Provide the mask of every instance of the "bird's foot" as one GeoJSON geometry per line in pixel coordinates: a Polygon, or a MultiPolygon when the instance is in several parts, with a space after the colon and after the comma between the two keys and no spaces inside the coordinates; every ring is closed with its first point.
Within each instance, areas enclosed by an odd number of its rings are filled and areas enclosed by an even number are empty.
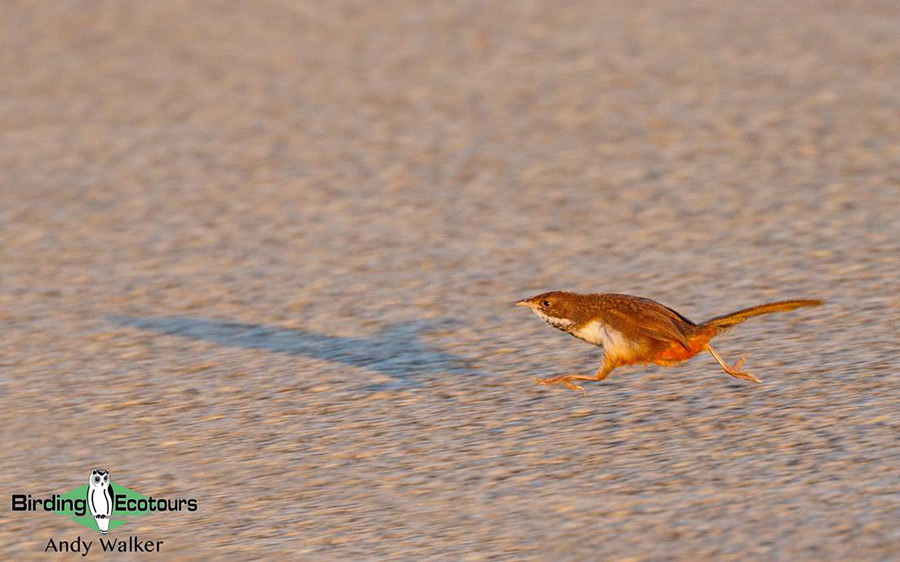
{"type": "Polygon", "coordinates": [[[761,383],[761,380],[756,377],[752,373],[741,371],[740,367],[745,363],[746,357],[743,356],[735,362],[731,367],[725,369],[726,373],[733,377],[740,379],[747,380],[757,383],[761,383]]]}
{"type": "Polygon", "coordinates": [[[586,398],[587,393],[583,386],[578,385],[572,382],[573,376],[571,375],[563,375],[561,376],[546,378],[541,378],[535,379],[537,384],[546,386],[550,385],[561,384],[572,390],[580,390],[586,398]]]}

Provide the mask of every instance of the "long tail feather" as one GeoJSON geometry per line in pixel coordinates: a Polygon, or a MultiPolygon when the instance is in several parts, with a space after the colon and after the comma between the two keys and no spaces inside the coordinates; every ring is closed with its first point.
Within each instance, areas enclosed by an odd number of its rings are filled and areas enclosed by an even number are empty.
{"type": "Polygon", "coordinates": [[[766,314],[791,311],[803,307],[812,307],[821,305],[824,301],[808,299],[810,300],[790,300],[764,304],[744,309],[724,315],[715,317],[703,323],[702,326],[712,326],[721,331],[732,327],[745,321],[750,318],[766,314]]]}

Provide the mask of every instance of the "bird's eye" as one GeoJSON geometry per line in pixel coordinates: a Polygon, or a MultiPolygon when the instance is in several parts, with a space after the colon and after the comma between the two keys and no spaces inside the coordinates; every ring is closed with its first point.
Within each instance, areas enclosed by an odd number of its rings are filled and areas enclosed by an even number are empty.
{"type": "Polygon", "coordinates": [[[99,477],[95,477],[94,479],[95,483],[99,483],[100,482],[100,478],[99,477]]]}
{"type": "Polygon", "coordinates": [[[540,305],[544,308],[548,308],[550,305],[551,304],[549,300],[542,300],[540,303],[540,305]]]}

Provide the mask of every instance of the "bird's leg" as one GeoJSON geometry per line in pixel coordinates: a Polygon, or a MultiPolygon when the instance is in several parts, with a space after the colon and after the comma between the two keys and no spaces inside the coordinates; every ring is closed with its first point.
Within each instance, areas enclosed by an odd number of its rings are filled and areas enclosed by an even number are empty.
{"type": "Polygon", "coordinates": [[[708,344],[706,348],[725,372],[735,378],[747,380],[757,383],[762,382],[752,374],[748,372],[741,371],[740,368],[745,362],[745,357],[742,357],[729,367],[715,350],[708,344]]]}
{"type": "Polygon", "coordinates": [[[576,375],[563,375],[555,377],[540,379],[536,379],[537,384],[542,385],[562,384],[568,388],[574,390],[580,390],[586,397],[587,393],[584,387],[573,383],[572,380],[600,381],[606,378],[616,366],[616,362],[607,359],[594,376],[576,375]]]}

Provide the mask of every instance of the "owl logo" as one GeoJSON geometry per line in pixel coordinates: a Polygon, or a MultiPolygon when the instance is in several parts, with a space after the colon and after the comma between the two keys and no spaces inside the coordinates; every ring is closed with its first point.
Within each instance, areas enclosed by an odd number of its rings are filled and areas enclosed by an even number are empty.
{"type": "Polygon", "coordinates": [[[108,470],[99,469],[93,468],[89,480],[89,486],[87,492],[87,501],[91,515],[95,518],[98,527],[102,535],[108,535],[109,529],[110,518],[113,508],[113,489],[110,482],[110,474],[108,470]]]}

